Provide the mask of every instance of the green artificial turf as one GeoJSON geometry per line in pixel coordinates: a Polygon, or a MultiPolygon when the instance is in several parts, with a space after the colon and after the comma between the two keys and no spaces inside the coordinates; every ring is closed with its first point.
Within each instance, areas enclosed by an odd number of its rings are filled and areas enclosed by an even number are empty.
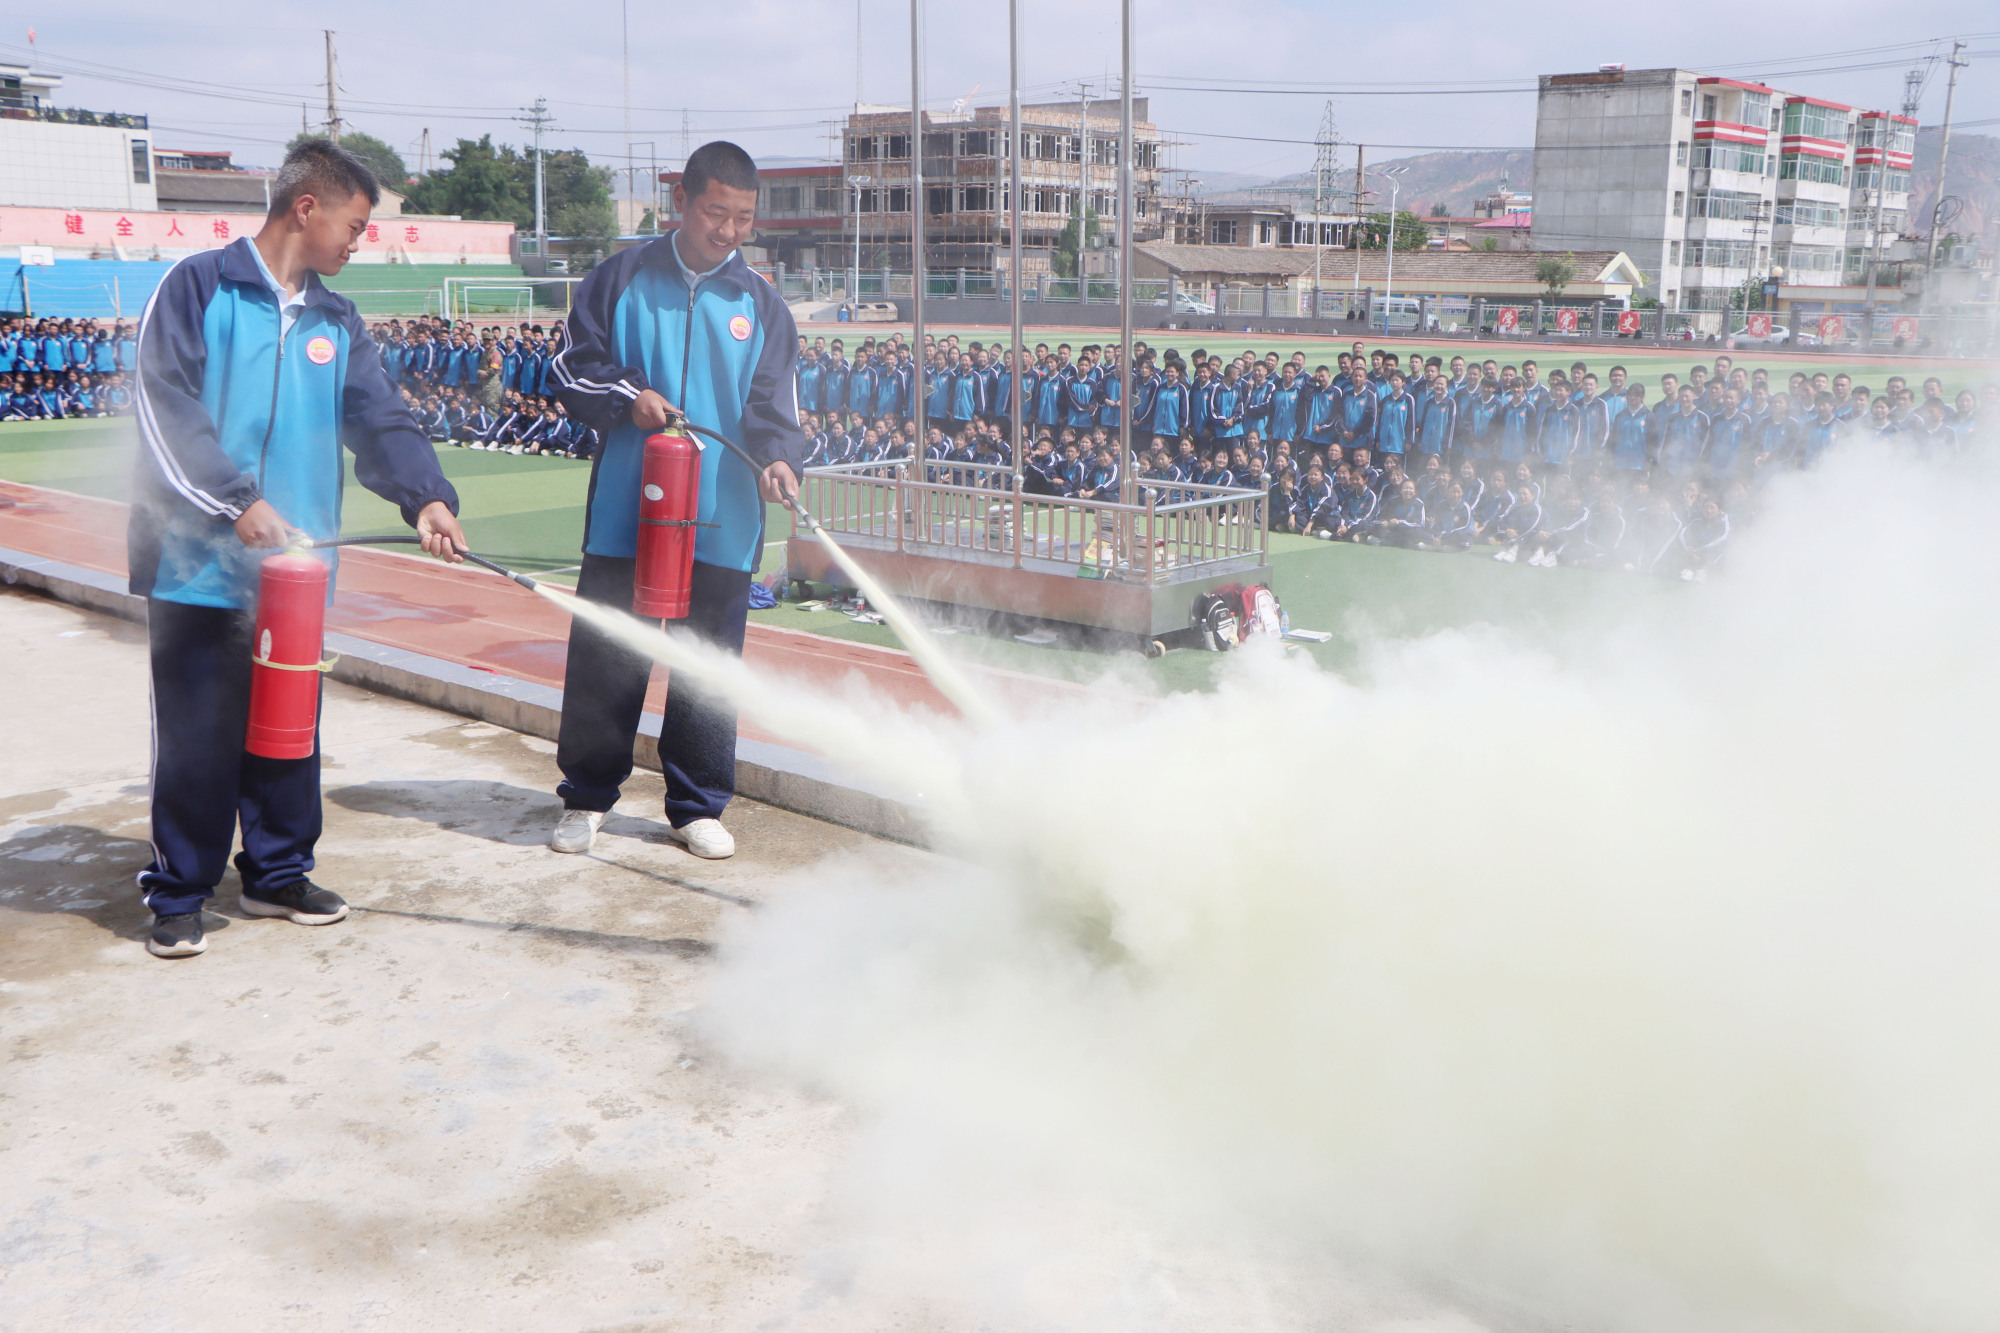
{"type": "MultiPolygon", "coordinates": [[[[1491,623],[1546,642],[1589,621],[1603,606],[1645,598],[1685,596],[1684,586],[1627,576],[1496,563],[1485,554],[1431,554],[1274,535],[1271,541],[1272,583],[1295,627],[1332,632],[1331,641],[1296,648],[1332,670],[1351,670],[1372,634],[1402,635],[1491,623]]],[[[461,494],[462,520],[474,550],[525,572],[566,571],[578,563],[589,467],[574,461],[447,448],[438,451],[441,465],[461,494]]],[[[135,434],[130,419],[0,425],[0,478],[114,499],[126,499],[135,434]]],[[[1002,635],[960,632],[947,638],[949,652],[990,665],[1069,679],[1088,679],[1117,668],[1170,689],[1203,687],[1222,659],[1199,651],[1178,651],[1148,662],[1123,641],[1111,652],[1062,644],[1035,647],[1002,635]]],[[[836,610],[806,611],[784,603],[752,615],[757,622],[853,641],[898,647],[899,640],[887,626],[856,621],[836,610]]],[[[393,506],[350,482],[344,502],[345,535],[407,534],[393,506]]],[[[774,505],[769,510],[765,573],[780,570],[792,520],[774,505]]],[[[573,573],[556,572],[551,581],[573,582],[573,573]]]]}

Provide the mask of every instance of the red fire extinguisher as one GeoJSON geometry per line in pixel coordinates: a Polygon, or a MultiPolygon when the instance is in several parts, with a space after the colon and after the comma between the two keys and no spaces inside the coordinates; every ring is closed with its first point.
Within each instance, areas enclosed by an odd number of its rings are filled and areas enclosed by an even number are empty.
{"type": "Polygon", "coordinates": [[[672,426],[645,440],[642,465],[633,613],[645,619],[683,619],[689,614],[701,475],[701,451],[689,434],[672,426]]]}
{"type": "Polygon", "coordinates": [[[314,753],[319,699],[324,615],[329,571],[324,563],[308,555],[288,552],[268,557],[262,562],[254,632],[249,718],[245,747],[252,754],[275,759],[302,759],[314,753]]]}

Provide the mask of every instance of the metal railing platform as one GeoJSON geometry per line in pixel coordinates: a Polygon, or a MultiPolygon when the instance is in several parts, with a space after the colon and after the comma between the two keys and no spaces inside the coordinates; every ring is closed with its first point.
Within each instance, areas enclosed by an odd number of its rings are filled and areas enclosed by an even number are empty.
{"type": "MultiPolygon", "coordinates": [[[[903,461],[808,468],[804,480],[806,507],[893,594],[962,607],[1134,634],[1142,639],[1188,627],[1193,603],[1201,594],[1227,584],[1269,582],[1266,495],[1255,490],[1188,484],[1140,483],[1137,503],[1034,494],[1019,488],[1010,468],[972,463],[903,461]]],[[[845,581],[822,545],[795,524],[787,548],[787,577],[841,585],[845,581]]]]}

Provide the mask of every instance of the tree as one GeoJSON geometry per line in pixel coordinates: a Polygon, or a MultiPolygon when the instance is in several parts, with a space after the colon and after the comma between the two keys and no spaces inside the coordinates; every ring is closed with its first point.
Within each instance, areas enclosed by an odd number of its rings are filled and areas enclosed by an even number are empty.
{"type": "Polygon", "coordinates": [[[1433,204],[1430,211],[1430,217],[1435,218],[1448,218],[1450,215],[1446,205],[1441,202],[1433,204]]]}
{"type": "MultiPolygon", "coordinates": [[[[363,132],[350,131],[342,133],[340,145],[366,163],[379,184],[401,193],[406,189],[410,174],[399,152],[384,141],[363,132]]],[[[316,133],[299,133],[286,145],[288,153],[306,139],[324,137],[316,133]]]]}
{"type": "Polygon", "coordinates": [[[476,141],[462,138],[439,155],[451,165],[428,173],[412,184],[406,194],[406,207],[412,212],[443,215],[455,215],[474,220],[509,221],[522,228],[532,225],[532,160],[527,165],[531,187],[525,197],[516,193],[515,185],[522,159],[507,145],[496,147],[489,134],[476,141]]]}
{"type": "Polygon", "coordinates": [[[587,269],[611,253],[618,231],[612,202],[607,198],[600,201],[567,203],[553,215],[550,221],[552,233],[569,241],[567,253],[573,266],[587,269]]]}
{"type": "MultiPolygon", "coordinates": [[[[494,144],[489,134],[476,141],[463,138],[440,155],[451,165],[421,176],[406,192],[406,206],[413,212],[461,216],[469,219],[507,221],[524,231],[534,227],[535,172],[534,153],[494,144]]],[[[594,241],[617,233],[610,202],[611,168],[594,166],[580,149],[544,152],[544,207],[552,235],[572,235],[566,225],[583,229],[583,238],[594,241]]]]}
{"type": "MultiPolygon", "coordinates": [[[[1395,216],[1394,239],[1396,251],[1421,250],[1429,245],[1430,228],[1416,213],[1400,209],[1395,216]]],[[[1383,249],[1387,247],[1390,228],[1389,216],[1385,213],[1370,214],[1356,229],[1357,243],[1361,249],[1383,249]]]]}
{"type": "Polygon", "coordinates": [[[1538,260],[1535,272],[1536,280],[1544,285],[1551,297],[1559,296],[1565,287],[1575,280],[1577,273],[1574,255],[1569,252],[1561,255],[1545,254],[1538,260]]]}
{"type": "Polygon", "coordinates": [[[1080,253],[1099,232],[1099,222],[1095,211],[1084,211],[1080,197],[1073,204],[1070,220],[1059,236],[1051,261],[1054,274],[1059,277],[1076,277],[1080,272],[1080,253]]]}
{"type": "Polygon", "coordinates": [[[1498,239],[1490,236],[1482,239],[1479,245],[1480,250],[1486,252],[1494,252],[1498,250],[1498,239]]]}

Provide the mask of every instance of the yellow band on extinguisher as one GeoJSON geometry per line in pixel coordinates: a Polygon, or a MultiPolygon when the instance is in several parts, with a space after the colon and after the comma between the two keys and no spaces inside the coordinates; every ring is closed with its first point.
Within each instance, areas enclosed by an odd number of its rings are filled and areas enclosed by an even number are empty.
{"type": "Polygon", "coordinates": [[[275,662],[262,657],[252,657],[253,665],[288,671],[315,671],[328,674],[340,659],[340,654],[336,654],[318,663],[294,664],[275,662]]]}

